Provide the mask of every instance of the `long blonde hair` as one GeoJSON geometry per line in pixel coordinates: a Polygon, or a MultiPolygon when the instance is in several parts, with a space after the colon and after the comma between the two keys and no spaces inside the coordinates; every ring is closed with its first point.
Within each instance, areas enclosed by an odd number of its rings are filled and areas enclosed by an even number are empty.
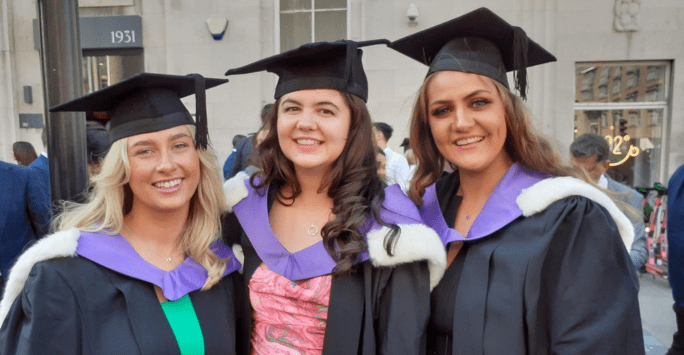
{"type": "MultiPolygon", "coordinates": [[[[543,172],[557,176],[571,176],[579,178],[595,186],[595,184],[583,169],[564,163],[559,155],[545,138],[535,130],[531,122],[531,117],[525,103],[516,95],[495,80],[484,77],[496,86],[505,108],[505,120],[508,133],[503,147],[513,161],[528,169],[543,172]]],[[[420,89],[412,114],[409,142],[418,162],[418,167],[412,182],[408,196],[419,206],[423,203],[422,197],[426,188],[437,180],[441,176],[446,164],[450,164],[440,153],[434,141],[428,120],[428,104],[427,89],[430,83],[437,73],[433,73],[426,78],[420,89]]]]}
{"type": "MultiPolygon", "coordinates": [[[[122,230],[124,217],[131,209],[133,194],[127,184],[130,177],[130,166],[127,153],[127,137],[114,142],[104,160],[100,173],[93,177],[94,188],[84,204],[69,202],[63,202],[63,211],[53,221],[53,230],[65,230],[76,228],[82,231],[95,232],[105,230],[110,234],[118,234],[122,230]]],[[[200,178],[197,190],[192,197],[187,221],[179,242],[179,249],[205,268],[208,272],[208,278],[201,290],[207,290],[220,280],[226,266],[226,261],[219,258],[209,247],[220,235],[220,215],[227,210],[222,187],[222,180],[213,151],[209,148],[205,150],[198,150],[200,162],[200,178]]],[[[194,138],[194,125],[186,125],[194,138]]]]}

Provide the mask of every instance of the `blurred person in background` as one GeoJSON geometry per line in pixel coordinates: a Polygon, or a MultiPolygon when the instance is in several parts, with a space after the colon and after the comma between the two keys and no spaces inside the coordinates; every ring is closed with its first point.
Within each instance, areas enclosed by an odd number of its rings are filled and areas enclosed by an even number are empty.
{"type": "Polygon", "coordinates": [[[268,113],[272,110],[274,104],[270,103],[263,106],[261,113],[261,125],[259,131],[256,133],[250,134],[247,138],[237,145],[236,150],[236,154],[234,158],[235,159],[231,169],[226,177],[224,173],[224,179],[229,179],[235,176],[238,172],[243,171],[251,164],[249,160],[254,147],[258,144],[259,133],[268,133],[268,129],[264,130],[268,122],[266,118],[268,113]]]}
{"type": "Polygon", "coordinates": [[[97,122],[93,121],[88,121],[86,126],[87,155],[89,180],[100,172],[104,158],[109,150],[111,145],[110,143],[109,134],[104,126],[97,122]]]}
{"type": "Polygon", "coordinates": [[[378,175],[382,180],[386,182],[386,163],[387,163],[385,154],[383,150],[378,147],[376,157],[377,157],[378,171],[378,175]]]}
{"type": "Polygon", "coordinates": [[[4,284],[4,280],[8,277],[9,270],[16,258],[23,250],[27,244],[48,233],[50,217],[49,205],[45,203],[47,192],[38,175],[36,170],[0,161],[0,271],[1,275],[0,284],[4,284]]]}
{"type": "Polygon", "coordinates": [[[35,150],[33,146],[29,142],[21,141],[16,141],[12,146],[14,158],[17,161],[18,165],[24,166],[28,166],[32,163],[37,159],[37,155],[35,150]]]}
{"type": "MultiPolygon", "coordinates": [[[[620,201],[632,207],[637,211],[643,211],[643,196],[634,189],[613,180],[606,173],[610,167],[610,147],[606,139],[594,133],[586,133],[579,136],[570,146],[571,162],[576,166],[584,168],[592,179],[601,187],[616,193],[611,196],[614,200],[620,201]]],[[[648,258],[647,242],[646,238],[644,221],[642,213],[632,216],[630,212],[626,214],[634,228],[634,239],[629,250],[631,260],[636,270],[641,270],[644,266],[648,258]]]]}
{"type": "Polygon", "coordinates": [[[385,122],[374,122],[374,135],[377,146],[381,148],[385,154],[387,162],[386,173],[386,180],[388,185],[398,184],[405,193],[408,189],[410,181],[410,171],[408,163],[405,157],[401,154],[391,149],[387,144],[387,143],[392,136],[393,128],[385,122]]]}
{"type": "Polygon", "coordinates": [[[248,138],[246,136],[241,134],[238,134],[233,137],[232,142],[232,149],[231,153],[226,160],[223,166],[223,176],[224,180],[227,180],[231,170],[234,164],[237,151],[237,147],[243,140],[248,138]]]}

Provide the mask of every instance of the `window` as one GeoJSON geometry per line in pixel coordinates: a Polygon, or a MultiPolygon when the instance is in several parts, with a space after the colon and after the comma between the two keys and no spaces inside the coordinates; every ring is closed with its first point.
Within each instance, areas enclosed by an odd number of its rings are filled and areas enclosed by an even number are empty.
{"type": "Polygon", "coordinates": [[[82,74],[84,94],[88,94],[119,82],[132,76],[143,72],[143,59],[141,53],[134,52],[126,55],[98,55],[90,56],[87,52],[82,61],[82,74]]]}
{"type": "Polygon", "coordinates": [[[333,41],[347,38],[347,23],[348,9],[347,0],[279,0],[279,8],[280,52],[284,52],[310,42],[325,41],[333,41]]]}
{"type": "Polygon", "coordinates": [[[662,74],[664,67],[662,66],[648,66],[647,79],[647,81],[651,81],[658,80],[662,79],[662,74]]]}
{"type": "Polygon", "coordinates": [[[594,91],[593,89],[596,72],[595,68],[591,68],[586,69],[581,72],[582,77],[581,94],[582,101],[594,101],[594,91]]]}
{"type": "Polygon", "coordinates": [[[644,99],[646,101],[662,101],[662,85],[658,84],[658,85],[648,88],[646,91],[644,99]]]}
{"type": "Polygon", "coordinates": [[[595,133],[605,137],[611,146],[611,167],[608,171],[609,175],[618,181],[634,187],[651,186],[666,176],[665,167],[665,158],[662,153],[665,137],[663,133],[667,131],[669,106],[668,99],[671,94],[669,79],[672,64],[668,61],[631,61],[625,62],[577,63],[575,69],[577,86],[575,95],[583,100],[577,101],[574,108],[574,133],[575,137],[585,133],[595,133]],[[644,82],[640,82],[640,72],[645,78],[644,82]],[[593,87],[597,87],[597,93],[594,98],[593,87]],[[609,89],[610,97],[606,97],[609,89]]]}
{"type": "Polygon", "coordinates": [[[632,88],[637,86],[639,83],[640,76],[640,72],[639,68],[632,66],[628,67],[627,68],[627,84],[628,88],[632,88]]]}
{"type": "Polygon", "coordinates": [[[629,111],[629,126],[636,126],[640,125],[640,111],[629,111]]]}
{"type": "Polygon", "coordinates": [[[622,90],[621,82],[621,78],[615,78],[613,82],[613,94],[617,94],[621,92],[622,90]]]}
{"type": "Polygon", "coordinates": [[[603,99],[608,97],[608,88],[606,85],[602,85],[598,87],[598,95],[600,99],[603,99]]]}
{"type": "Polygon", "coordinates": [[[599,81],[599,85],[606,85],[608,84],[608,80],[610,75],[611,69],[610,67],[603,67],[605,68],[601,68],[601,72],[599,81]]]}

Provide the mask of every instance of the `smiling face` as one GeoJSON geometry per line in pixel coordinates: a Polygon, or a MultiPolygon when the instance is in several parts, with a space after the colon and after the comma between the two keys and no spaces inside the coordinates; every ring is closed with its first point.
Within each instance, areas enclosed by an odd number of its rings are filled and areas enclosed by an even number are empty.
{"type": "Polygon", "coordinates": [[[277,134],[280,147],[285,157],[293,163],[296,171],[308,170],[324,173],[343,152],[349,133],[351,118],[351,112],[345,100],[339,91],[330,89],[312,89],[293,92],[281,97],[277,111],[277,134]]]}
{"type": "Polygon", "coordinates": [[[508,168],[512,163],[504,148],[507,132],[505,117],[505,107],[495,84],[489,79],[479,75],[454,71],[440,71],[433,77],[427,88],[427,110],[430,129],[439,152],[450,162],[458,167],[460,171],[482,172],[494,167],[508,168]]]}
{"type": "Polygon", "coordinates": [[[156,211],[171,211],[189,208],[191,199],[198,187],[200,175],[200,159],[190,132],[186,126],[179,126],[160,131],[132,136],[128,138],[127,147],[127,152],[130,168],[130,178],[128,183],[133,193],[133,212],[137,209],[148,209],[156,211]]]}

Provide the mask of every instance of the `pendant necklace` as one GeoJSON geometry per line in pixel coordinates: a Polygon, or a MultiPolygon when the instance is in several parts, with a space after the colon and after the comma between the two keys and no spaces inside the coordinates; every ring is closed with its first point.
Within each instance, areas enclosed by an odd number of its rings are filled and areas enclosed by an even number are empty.
{"type": "Polygon", "coordinates": [[[308,228],[307,232],[310,236],[314,236],[318,234],[319,230],[315,223],[312,223],[310,227],[308,228]]]}
{"type": "MultiPolygon", "coordinates": [[[[307,231],[308,235],[313,236],[317,235],[319,232],[320,231],[318,226],[315,224],[320,221],[320,219],[310,225],[307,231]]],[[[329,217],[329,214],[328,215],[329,217]]]]}
{"type": "Polygon", "coordinates": [[[475,209],[470,211],[471,212],[466,212],[464,207],[465,216],[465,219],[469,221],[471,218],[472,217],[476,216],[481,210],[484,204],[478,208],[475,209]]]}
{"type": "MultiPolygon", "coordinates": [[[[138,236],[134,234],[129,230],[131,229],[127,229],[127,234],[134,238],[134,239],[139,240],[138,236]]],[[[169,256],[165,258],[165,260],[167,263],[171,263],[173,259],[172,256],[169,256]]],[[[313,224],[312,226],[314,226],[313,224]]]]}

